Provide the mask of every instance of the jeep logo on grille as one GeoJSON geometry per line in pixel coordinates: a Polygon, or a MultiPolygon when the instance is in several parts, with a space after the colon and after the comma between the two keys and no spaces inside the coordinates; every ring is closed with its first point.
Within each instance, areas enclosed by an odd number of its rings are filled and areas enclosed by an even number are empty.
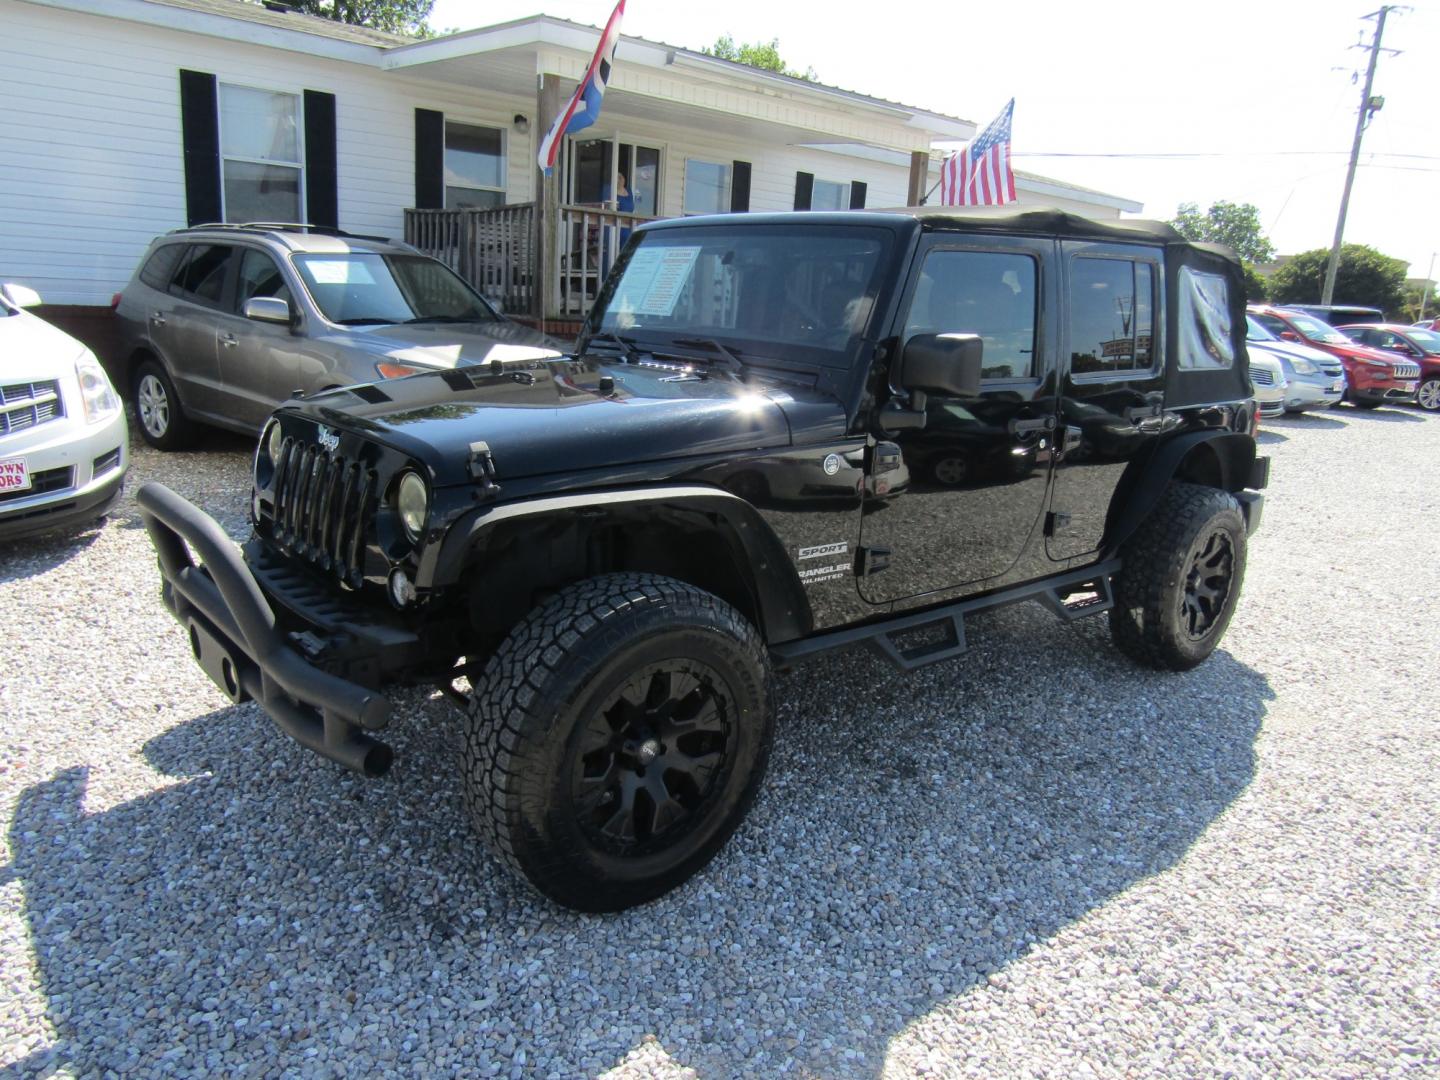
{"type": "Polygon", "coordinates": [[[317,441],[322,448],[329,452],[333,452],[337,450],[339,445],[339,436],[326,426],[320,425],[317,430],[317,441]]]}

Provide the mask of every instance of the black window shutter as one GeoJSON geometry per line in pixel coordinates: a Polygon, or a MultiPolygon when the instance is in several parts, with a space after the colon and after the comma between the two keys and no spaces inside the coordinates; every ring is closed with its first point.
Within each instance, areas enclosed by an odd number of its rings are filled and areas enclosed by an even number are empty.
{"type": "Polygon", "coordinates": [[[748,212],[750,199],[751,177],[751,162],[736,160],[732,162],[731,203],[730,208],[731,212],[748,212]]]}
{"type": "Polygon", "coordinates": [[[338,229],[338,189],[336,133],[336,99],[334,94],[309,90],[304,90],[306,212],[308,223],[338,229]]]}
{"type": "Polygon", "coordinates": [[[187,226],[222,221],[221,174],[216,77],[212,74],[181,69],[179,73],[184,176],[185,182],[187,226]]]}
{"type": "Polygon", "coordinates": [[[849,209],[864,209],[866,200],[867,190],[867,186],[865,182],[857,181],[852,181],[850,187],[850,198],[849,209]]]}
{"type": "Polygon", "coordinates": [[[415,209],[442,209],[444,205],[444,116],[442,112],[416,108],[415,113],[415,209]]]}
{"type": "Polygon", "coordinates": [[[812,201],[814,174],[797,170],[796,177],[794,207],[796,211],[810,210],[812,201]]]}

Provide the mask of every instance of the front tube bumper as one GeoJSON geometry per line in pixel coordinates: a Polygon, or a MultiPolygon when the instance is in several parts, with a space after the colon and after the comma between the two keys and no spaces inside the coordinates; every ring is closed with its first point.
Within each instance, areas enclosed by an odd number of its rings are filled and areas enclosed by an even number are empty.
{"type": "Polygon", "coordinates": [[[187,632],[197,663],[234,703],[255,699],[281,730],[306,747],[369,777],[384,775],[394,758],[391,748],[366,733],[386,726],[392,714],[386,697],[316,667],[292,646],[277,626],[273,609],[232,541],[212,518],[161,483],[146,483],[137,492],[137,500],[163,576],[162,599],[187,632]]]}

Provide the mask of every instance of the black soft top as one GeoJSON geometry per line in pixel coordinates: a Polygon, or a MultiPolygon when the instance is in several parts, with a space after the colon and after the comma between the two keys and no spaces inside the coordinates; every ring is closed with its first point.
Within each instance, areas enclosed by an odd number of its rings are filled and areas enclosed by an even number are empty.
{"type": "Polygon", "coordinates": [[[1187,247],[1234,261],[1233,251],[1222,245],[1189,242],[1168,223],[1147,219],[1097,220],[1050,207],[975,207],[923,206],[856,211],[725,214],[666,219],[643,225],[645,231],[672,228],[749,225],[871,226],[908,234],[918,229],[929,231],[971,231],[1032,235],[1099,242],[1145,243],[1169,247],[1187,247]]]}

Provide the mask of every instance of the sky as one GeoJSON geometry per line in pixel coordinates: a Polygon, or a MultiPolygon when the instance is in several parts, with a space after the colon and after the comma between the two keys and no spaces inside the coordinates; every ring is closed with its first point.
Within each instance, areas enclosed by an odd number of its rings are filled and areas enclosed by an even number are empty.
{"type": "MultiPolygon", "coordinates": [[[[744,0],[699,5],[675,0],[627,0],[623,33],[699,50],[727,32],[738,42],[779,40],[779,53],[792,68],[812,68],[824,83],[985,124],[1014,96],[1013,150],[1016,168],[1141,201],[1145,217],[1170,219],[1179,203],[1239,202],[1257,205],[1265,232],[1282,255],[1331,246],[1368,56],[1354,44],[1371,40],[1378,0],[1211,0],[1190,4],[1097,0],[1090,4],[1013,0],[1000,4],[888,5],[744,0]]],[[[1372,92],[1387,99],[1366,132],[1345,229],[1346,242],[1364,243],[1409,263],[1411,277],[1440,276],[1440,15],[1440,0],[1422,0],[1389,14],[1382,43],[1401,55],[1382,54],[1372,92]]],[[[467,29],[542,13],[598,26],[608,17],[613,0],[436,0],[429,23],[438,30],[467,29]]]]}

